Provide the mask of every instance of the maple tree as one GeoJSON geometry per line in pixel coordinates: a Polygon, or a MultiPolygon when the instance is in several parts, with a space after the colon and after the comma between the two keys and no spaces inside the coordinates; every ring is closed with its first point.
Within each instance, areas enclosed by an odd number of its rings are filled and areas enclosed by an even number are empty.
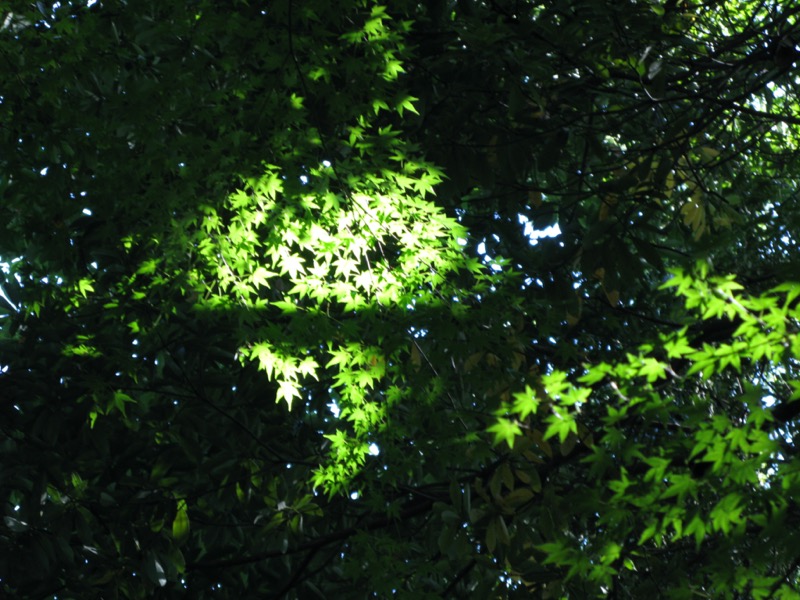
{"type": "Polygon", "coordinates": [[[0,31],[0,157],[2,289],[0,471],[0,587],[8,597],[536,597],[794,597],[798,585],[797,420],[800,415],[797,157],[797,13],[780,2],[533,1],[375,2],[172,3],[120,2],[5,3],[0,31]]]}

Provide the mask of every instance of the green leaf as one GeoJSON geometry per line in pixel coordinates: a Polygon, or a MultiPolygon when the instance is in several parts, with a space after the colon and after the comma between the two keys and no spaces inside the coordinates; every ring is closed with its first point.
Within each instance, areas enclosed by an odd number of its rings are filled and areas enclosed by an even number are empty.
{"type": "Polygon", "coordinates": [[[498,418],[495,423],[487,428],[487,431],[494,434],[494,446],[504,442],[511,448],[513,448],[516,437],[522,435],[522,430],[517,422],[506,418],[498,418]]]}
{"type": "Polygon", "coordinates": [[[148,551],[144,563],[144,570],[145,574],[150,581],[160,587],[164,587],[167,583],[167,579],[164,568],[153,551],[148,551]]]}
{"type": "Polygon", "coordinates": [[[179,543],[186,541],[190,532],[190,522],[188,514],[188,506],[185,499],[180,499],[177,501],[176,514],[172,524],[172,535],[174,540],[179,543]]]}

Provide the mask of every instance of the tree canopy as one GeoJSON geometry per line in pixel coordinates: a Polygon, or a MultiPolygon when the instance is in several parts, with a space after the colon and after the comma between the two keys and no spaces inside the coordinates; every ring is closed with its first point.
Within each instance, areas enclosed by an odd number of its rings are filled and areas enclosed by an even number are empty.
{"type": "Polygon", "coordinates": [[[11,0],[0,9],[0,290],[0,588],[5,597],[34,598],[729,598],[795,598],[800,587],[800,257],[798,7],[778,0],[470,0],[157,2],[153,0],[30,2],[11,0]]]}

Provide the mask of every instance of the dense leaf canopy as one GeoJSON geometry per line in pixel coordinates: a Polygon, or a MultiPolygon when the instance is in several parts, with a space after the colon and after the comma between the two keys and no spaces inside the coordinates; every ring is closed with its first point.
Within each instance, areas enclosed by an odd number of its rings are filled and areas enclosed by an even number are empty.
{"type": "Polygon", "coordinates": [[[11,0],[0,8],[0,303],[0,589],[6,598],[593,598],[795,598],[800,587],[800,282],[798,6],[777,0],[501,0],[238,2],[129,0],[38,2],[11,0]]]}

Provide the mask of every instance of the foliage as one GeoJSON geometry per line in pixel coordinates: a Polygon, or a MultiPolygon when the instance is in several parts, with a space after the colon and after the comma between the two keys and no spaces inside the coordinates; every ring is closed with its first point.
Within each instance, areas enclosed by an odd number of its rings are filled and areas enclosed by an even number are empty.
{"type": "Polygon", "coordinates": [[[0,120],[0,256],[4,262],[0,389],[0,585],[5,596],[22,598],[275,597],[794,597],[798,586],[797,421],[800,415],[798,226],[797,9],[778,2],[535,1],[339,2],[131,2],[9,2],[2,8],[0,120]]]}

